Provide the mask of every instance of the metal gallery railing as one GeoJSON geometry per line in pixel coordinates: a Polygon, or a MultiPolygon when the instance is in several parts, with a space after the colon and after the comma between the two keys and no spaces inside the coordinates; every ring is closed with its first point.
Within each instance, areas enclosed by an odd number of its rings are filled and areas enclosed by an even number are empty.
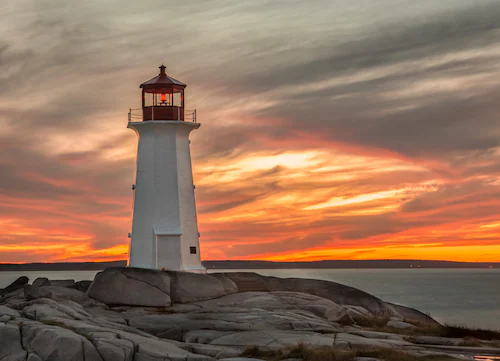
{"type": "MultiPolygon", "coordinates": [[[[130,107],[128,115],[128,122],[140,122],[144,120],[143,110],[142,108],[132,109],[130,107]]],[[[186,122],[197,123],[196,113],[196,109],[192,110],[184,110],[184,121],[186,122]]],[[[181,113],[181,108],[178,108],[177,119],[155,119],[155,107],[145,108],[147,109],[151,109],[151,120],[147,120],[150,121],[161,120],[166,121],[164,120],[169,120],[173,121],[182,120],[181,113]]]]}
{"type": "Polygon", "coordinates": [[[196,109],[192,110],[184,110],[184,121],[192,122],[193,123],[197,123],[196,113],[196,109]]]}
{"type": "Polygon", "coordinates": [[[142,108],[136,109],[131,109],[130,107],[128,115],[128,122],[139,122],[143,120],[142,108]]]}

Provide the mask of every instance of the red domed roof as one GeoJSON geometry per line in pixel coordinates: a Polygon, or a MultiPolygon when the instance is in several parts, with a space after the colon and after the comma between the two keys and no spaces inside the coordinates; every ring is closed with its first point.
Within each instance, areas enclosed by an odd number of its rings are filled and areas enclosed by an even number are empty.
{"type": "Polygon", "coordinates": [[[185,88],[187,85],[167,75],[165,71],[166,67],[162,65],[158,68],[160,68],[160,74],[157,76],[141,84],[140,88],[148,89],[169,88],[185,88]]]}

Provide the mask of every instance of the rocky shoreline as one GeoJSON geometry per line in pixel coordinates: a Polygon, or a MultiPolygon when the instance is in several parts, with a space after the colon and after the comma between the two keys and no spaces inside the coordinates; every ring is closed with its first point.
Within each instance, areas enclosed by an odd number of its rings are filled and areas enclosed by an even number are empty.
{"type": "MultiPolygon", "coordinates": [[[[22,277],[0,292],[0,361],[149,361],[270,360],[285,359],[292,348],[299,345],[355,355],[369,354],[378,359],[388,359],[386,350],[424,359],[428,357],[466,359],[470,360],[477,355],[500,355],[499,341],[474,339],[470,337],[441,337],[443,327],[430,317],[416,310],[386,302],[358,289],[327,281],[291,278],[283,279],[244,272],[201,275],[181,272],[157,271],[128,268],[109,268],[98,274],[94,281],[50,280],[39,277],[31,285],[26,277],[22,277]]],[[[305,354],[293,359],[307,361],[312,358],[305,354]]]]}

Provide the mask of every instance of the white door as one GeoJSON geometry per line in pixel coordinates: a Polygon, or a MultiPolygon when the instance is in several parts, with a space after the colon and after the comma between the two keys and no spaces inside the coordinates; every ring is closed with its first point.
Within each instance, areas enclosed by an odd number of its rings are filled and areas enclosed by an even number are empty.
{"type": "Polygon", "coordinates": [[[157,243],[157,266],[159,269],[172,270],[181,270],[181,257],[180,236],[170,235],[156,235],[157,243]]]}

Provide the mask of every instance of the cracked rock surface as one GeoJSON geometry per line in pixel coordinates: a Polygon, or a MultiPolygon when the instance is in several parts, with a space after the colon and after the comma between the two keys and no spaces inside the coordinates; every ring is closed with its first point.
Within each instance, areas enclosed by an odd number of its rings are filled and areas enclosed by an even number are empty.
{"type": "Polygon", "coordinates": [[[159,307],[165,307],[171,305],[170,290],[170,277],[164,272],[156,272],[151,270],[141,269],[136,269],[128,270],[125,268],[110,268],[97,274],[92,284],[87,292],[88,296],[106,304],[159,307]]]}
{"type": "MultiPolygon", "coordinates": [[[[404,350],[415,355],[438,354],[467,359],[478,352],[478,348],[460,346],[463,340],[426,336],[414,337],[410,340],[397,332],[386,332],[364,329],[356,324],[356,320],[368,319],[383,311],[393,323],[408,321],[401,313],[421,318],[419,322],[436,322],[417,311],[406,308],[397,308],[361,291],[337,284],[282,280],[280,287],[275,279],[267,280],[261,276],[234,276],[218,275],[208,278],[169,272],[140,272],[115,268],[102,273],[90,287],[87,294],[76,289],[53,285],[49,282],[40,282],[38,287],[50,289],[49,298],[27,299],[17,285],[11,292],[4,292],[0,304],[0,361],[166,361],[253,360],[240,356],[247,346],[258,346],[264,349],[279,349],[301,344],[332,347],[345,350],[380,347],[404,350]],[[348,316],[354,324],[342,324],[340,320],[348,316]],[[247,282],[250,277],[258,278],[258,282],[247,282]],[[247,290],[257,285],[262,290],[247,290]],[[294,283],[301,292],[293,290],[294,283]],[[202,287],[215,287],[207,291],[202,287]]],[[[500,349],[483,348],[484,351],[500,353],[500,349]]]]}

